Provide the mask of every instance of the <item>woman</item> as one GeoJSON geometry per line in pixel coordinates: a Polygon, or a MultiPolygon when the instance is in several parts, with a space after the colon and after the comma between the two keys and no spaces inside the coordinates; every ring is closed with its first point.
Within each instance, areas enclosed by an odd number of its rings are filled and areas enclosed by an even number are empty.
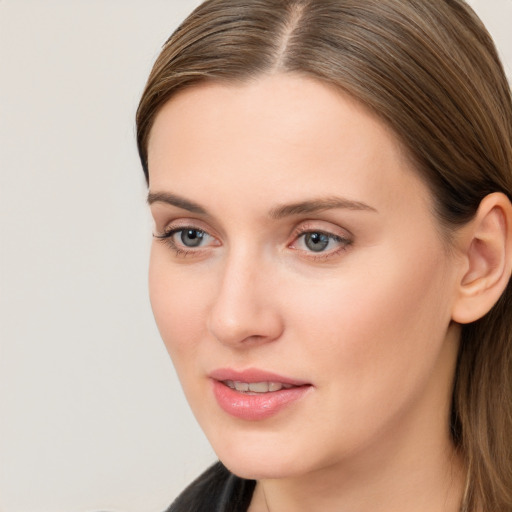
{"type": "Polygon", "coordinates": [[[150,296],[155,317],[192,409],[220,459],[176,500],[169,510],[298,511],[512,511],[511,271],[512,267],[512,107],[510,89],[490,37],[471,9],[461,0],[208,0],[195,10],[166,43],[151,73],[137,113],[138,147],[149,187],[149,203],[156,224],[150,264],[150,296]]]}

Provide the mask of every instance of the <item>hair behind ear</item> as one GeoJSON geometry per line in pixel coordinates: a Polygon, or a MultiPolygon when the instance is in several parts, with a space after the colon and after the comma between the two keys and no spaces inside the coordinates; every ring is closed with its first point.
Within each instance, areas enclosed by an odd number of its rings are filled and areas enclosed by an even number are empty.
{"type": "Polygon", "coordinates": [[[510,485],[512,472],[512,331],[509,326],[512,307],[512,283],[509,282],[507,289],[490,312],[480,320],[462,326],[461,344],[455,379],[451,424],[452,436],[466,461],[469,477],[463,511],[484,510],[512,510],[512,489],[510,485]]]}

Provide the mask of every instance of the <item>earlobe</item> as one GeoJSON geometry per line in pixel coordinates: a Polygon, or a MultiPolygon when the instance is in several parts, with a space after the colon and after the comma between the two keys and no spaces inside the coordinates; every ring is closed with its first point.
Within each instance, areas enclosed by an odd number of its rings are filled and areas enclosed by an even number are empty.
{"type": "Polygon", "coordinates": [[[464,266],[461,278],[458,284],[458,291],[452,312],[452,320],[463,324],[475,321],[482,317],[492,308],[504,291],[510,279],[512,270],[512,205],[506,195],[501,193],[493,193],[483,199],[473,220],[463,228],[462,241],[464,266]]]}

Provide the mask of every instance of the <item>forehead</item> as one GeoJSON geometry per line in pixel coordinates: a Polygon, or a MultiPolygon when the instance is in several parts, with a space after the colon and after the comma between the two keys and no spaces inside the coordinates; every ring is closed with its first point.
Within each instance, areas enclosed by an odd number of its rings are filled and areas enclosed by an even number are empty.
{"type": "Polygon", "coordinates": [[[304,135],[309,138],[316,133],[324,138],[326,134],[321,128],[328,122],[330,130],[334,127],[345,132],[335,134],[349,136],[346,128],[353,132],[363,125],[369,136],[377,132],[387,133],[388,142],[399,146],[399,141],[390,128],[361,103],[336,87],[312,78],[292,73],[278,73],[273,75],[264,75],[256,79],[241,83],[208,82],[195,85],[179,92],[166,103],[157,114],[150,136],[148,146],[149,153],[153,149],[155,138],[155,131],[160,132],[162,125],[166,125],[165,130],[171,135],[172,125],[168,123],[171,116],[175,121],[175,131],[183,132],[184,128],[193,128],[198,136],[201,134],[199,123],[206,123],[205,128],[215,127],[222,130],[245,128],[244,132],[236,132],[236,140],[246,134],[252,136],[256,135],[255,129],[267,124],[267,134],[270,127],[274,133],[279,131],[282,138],[288,133],[290,138],[304,135]],[[344,121],[350,117],[351,127],[344,121]]]}
{"type": "Polygon", "coordinates": [[[419,180],[398,138],[388,126],[359,102],[335,88],[310,78],[287,74],[278,74],[260,78],[242,85],[207,83],[180,92],[167,103],[157,115],[152,129],[148,150],[151,191],[184,189],[198,192],[222,194],[224,184],[231,193],[236,187],[240,196],[247,194],[272,197],[278,189],[281,201],[296,200],[298,194],[322,195],[334,191],[356,199],[361,194],[382,196],[415,189],[425,198],[429,195],[419,180]]]}

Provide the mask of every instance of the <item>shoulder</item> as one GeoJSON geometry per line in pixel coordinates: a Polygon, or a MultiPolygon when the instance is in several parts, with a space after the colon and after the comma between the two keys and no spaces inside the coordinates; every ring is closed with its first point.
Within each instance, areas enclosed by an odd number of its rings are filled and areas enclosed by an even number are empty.
{"type": "Polygon", "coordinates": [[[250,503],[255,485],[255,481],[242,479],[234,475],[219,462],[209,468],[186,488],[171,505],[166,512],[239,512],[246,511],[250,503]]]}

